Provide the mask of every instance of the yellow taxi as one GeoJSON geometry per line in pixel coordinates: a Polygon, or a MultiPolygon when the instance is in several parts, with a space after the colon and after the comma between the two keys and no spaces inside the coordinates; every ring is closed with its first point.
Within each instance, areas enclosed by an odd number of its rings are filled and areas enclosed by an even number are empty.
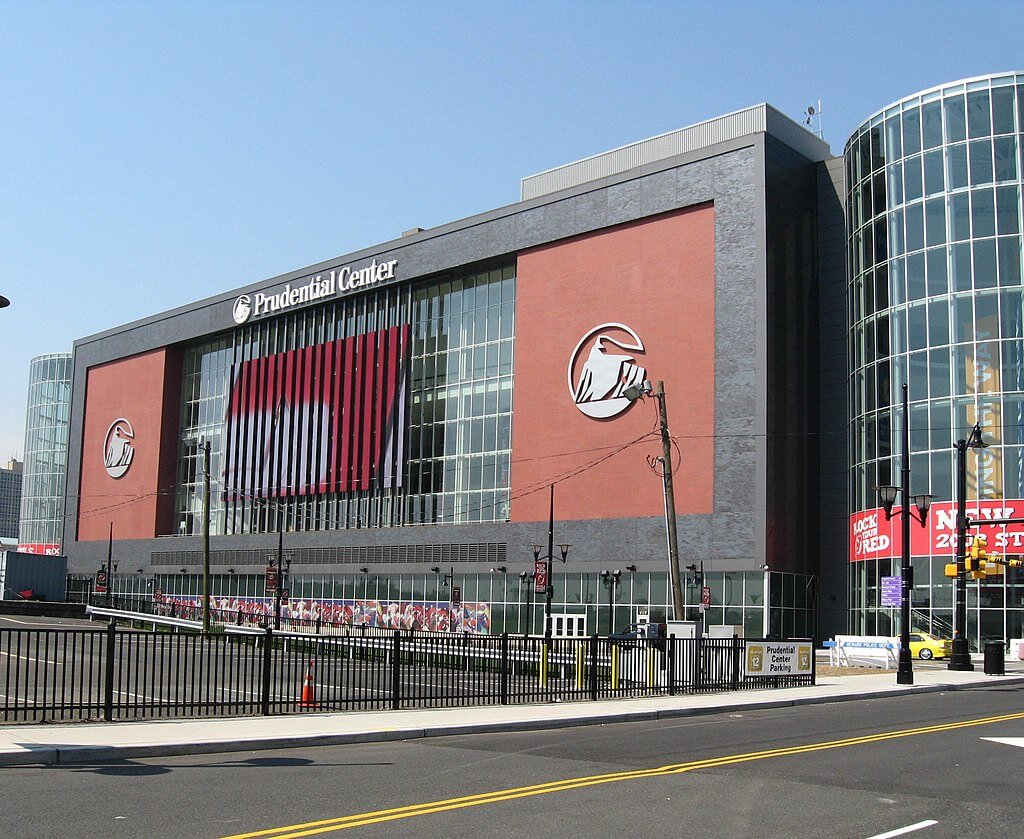
{"type": "Polygon", "coordinates": [[[913,631],[910,635],[910,648],[912,657],[924,660],[929,660],[935,658],[949,658],[952,650],[952,644],[951,640],[940,639],[927,633],[913,631]]]}

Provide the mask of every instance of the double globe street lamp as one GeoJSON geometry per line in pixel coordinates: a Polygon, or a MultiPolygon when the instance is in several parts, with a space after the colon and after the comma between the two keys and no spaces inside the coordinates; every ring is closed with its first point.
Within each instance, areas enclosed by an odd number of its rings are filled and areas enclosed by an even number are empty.
{"type": "Polygon", "coordinates": [[[901,486],[879,486],[878,492],[887,521],[896,516],[902,517],[901,608],[900,645],[898,659],[897,684],[913,685],[913,671],[910,647],[910,605],[912,588],[911,545],[910,519],[916,519],[924,528],[932,499],[931,494],[918,494],[910,497],[910,445],[908,393],[907,384],[903,384],[903,420],[901,486]],[[894,514],[893,507],[898,494],[902,495],[903,502],[901,510],[894,514]],[[916,515],[908,505],[909,500],[917,510],[916,515]]]}

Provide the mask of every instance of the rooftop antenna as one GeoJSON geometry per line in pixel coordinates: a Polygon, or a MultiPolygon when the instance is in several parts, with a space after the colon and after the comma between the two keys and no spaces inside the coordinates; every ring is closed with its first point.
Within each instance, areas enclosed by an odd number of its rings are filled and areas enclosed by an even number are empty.
{"type": "Polygon", "coordinates": [[[804,122],[807,126],[823,140],[822,117],[821,119],[822,109],[821,100],[817,99],[817,107],[810,105],[805,109],[804,114],[805,119],[804,122]],[[815,116],[817,120],[817,132],[814,131],[813,124],[815,116]]]}

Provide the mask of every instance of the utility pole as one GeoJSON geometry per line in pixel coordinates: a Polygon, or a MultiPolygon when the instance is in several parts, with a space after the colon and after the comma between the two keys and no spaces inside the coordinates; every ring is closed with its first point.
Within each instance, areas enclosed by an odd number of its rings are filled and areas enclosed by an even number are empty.
{"type": "MultiPolygon", "coordinates": [[[[672,444],[668,423],[664,384],[662,380],[657,381],[652,388],[651,382],[645,380],[641,385],[632,385],[623,391],[623,396],[631,402],[652,394],[658,403],[658,413],[662,451],[662,473],[665,502],[665,513],[673,607],[673,619],[682,621],[684,613],[684,604],[678,548],[678,540],[672,466],[672,444]]],[[[649,457],[648,461],[653,467],[654,459],[649,457]]]]}
{"type": "Polygon", "coordinates": [[[684,604],[679,560],[676,510],[674,496],[671,443],[668,424],[666,402],[663,381],[659,380],[655,386],[654,395],[658,403],[659,422],[663,453],[663,474],[666,514],[666,522],[673,604],[674,619],[681,620],[684,614],[684,604]]]}

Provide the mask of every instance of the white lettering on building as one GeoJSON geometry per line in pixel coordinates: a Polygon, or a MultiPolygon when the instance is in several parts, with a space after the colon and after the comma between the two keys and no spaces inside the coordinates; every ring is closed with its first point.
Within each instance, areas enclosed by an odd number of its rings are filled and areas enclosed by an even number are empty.
{"type": "Polygon", "coordinates": [[[282,290],[268,293],[257,292],[251,296],[242,294],[235,302],[233,308],[233,318],[238,323],[243,323],[251,317],[255,318],[282,311],[297,305],[330,298],[376,285],[385,281],[394,279],[397,260],[378,262],[374,259],[368,266],[356,270],[348,266],[339,269],[332,269],[325,274],[317,274],[301,285],[293,287],[289,282],[282,290]]]}

